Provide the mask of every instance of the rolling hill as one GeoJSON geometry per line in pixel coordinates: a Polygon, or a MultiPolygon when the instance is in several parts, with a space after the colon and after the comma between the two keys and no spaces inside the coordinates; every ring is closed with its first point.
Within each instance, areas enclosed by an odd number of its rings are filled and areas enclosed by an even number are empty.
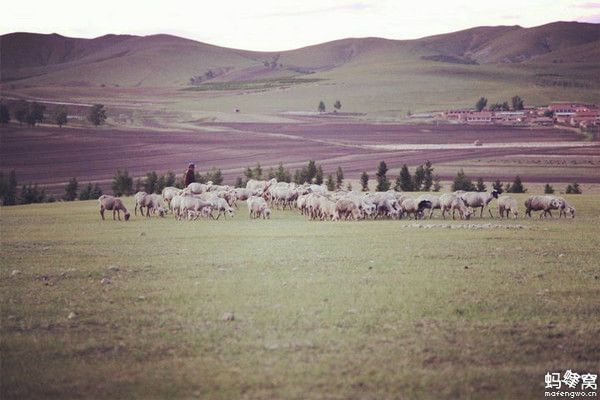
{"type": "Polygon", "coordinates": [[[266,90],[261,107],[252,99],[231,98],[224,94],[201,97],[203,109],[210,110],[241,106],[252,111],[267,112],[306,108],[321,97],[344,98],[349,109],[385,114],[470,104],[475,96],[483,95],[499,100],[518,92],[533,102],[547,102],[561,97],[600,102],[600,24],[557,22],[533,28],[514,26],[481,27],[413,40],[391,40],[379,38],[350,38],[282,52],[257,52],[226,48],[168,35],[135,36],[125,35],[108,35],[93,39],[66,38],[57,34],[11,33],[0,37],[0,77],[3,88],[59,87],[74,88],[104,87],[192,89],[214,91],[232,90],[243,86],[231,84],[271,81],[275,84],[255,88],[266,90]],[[282,91],[270,90],[281,86],[282,91]]]}

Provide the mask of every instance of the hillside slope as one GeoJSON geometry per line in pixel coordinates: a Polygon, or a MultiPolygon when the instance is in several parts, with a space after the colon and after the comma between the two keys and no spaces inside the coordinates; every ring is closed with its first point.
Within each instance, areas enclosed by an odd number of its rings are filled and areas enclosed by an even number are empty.
{"type": "Polygon", "coordinates": [[[375,38],[345,39],[288,51],[264,53],[225,48],[167,35],[155,35],[143,37],[123,35],[108,35],[94,39],[67,38],[56,34],[48,35],[21,33],[8,34],[1,37],[1,81],[26,80],[29,85],[56,85],[81,86],[102,84],[128,86],[154,86],[179,87],[188,85],[191,77],[205,74],[211,69],[212,75],[206,80],[229,81],[250,80],[256,77],[289,76],[331,70],[350,63],[372,63],[374,72],[382,60],[396,62],[423,57],[434,61],[452,63],[518,63],[542,57],[542,61],[548,61],[553,53],[559,53],[561,58],[568,59],[570,50],[578,52],[581,46],[589,46],[586,61],[598,61],[597,56],[600,45],[600,24],[588,24],[568,22],[559,22],[533,28],[523,28],[516,26],[481,27],[409,41],[400,41],[375,38]]]}

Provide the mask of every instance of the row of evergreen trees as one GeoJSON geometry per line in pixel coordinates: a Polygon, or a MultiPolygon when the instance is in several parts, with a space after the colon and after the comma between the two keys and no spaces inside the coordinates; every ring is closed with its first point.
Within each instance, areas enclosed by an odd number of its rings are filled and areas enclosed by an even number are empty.
{"type": "MultiPolygon", "coordinates": [[[[276,169],[270,168],[265,174],[259,162],[253,167],[247,167],[244,173],[245,180],[238,176],[235,182],[235,187],[244,187],[249,179],[276,179],[281,182],[325,184],[330,191],[343,189],[344,175],[342,168],[338,166],[336,172],[325,175],[322,166],[311,159],[306,166],[296,170],[293,174],[280,163],[276,169]]],[[[111,189],[116,196],[130,195],[138,191],[144,191],[148,193],[161,193],[163,189],[168,186],[183,188],[183,176],[177,176],[172,170],[160,175],[154,171],[148,172],[145,177],[134,180],[126,170],[118,169],[111,182],[111,189]]],[[[7,174],[0,172],[0,199],[3,205],[25,204],[57,201],[53,196],[48,196],[44,189],[35,184],[23,185],[19,194],[16,174],[14,170],[7,174]]],[[[394,183],[394,190],[406,192],[417,191],[431,191],[438,192],[441,188],[439,176],[434,174],[433,164],[429,160],[417,167],[413,176],[406,164],[402,166],[394,183]]],[[[90,183],[80,188],[77,178],[73,177],[66,185],[62,201],[98,199],[103,193],[99,185],[90,183]]],[[[488,189],[482,178],[478,178],[475,183],[460,168],[451,185],[451,191],[459,190],[484,192],[488,189]]],[[[520,177],[516,176],[511,183],[504,183],[498,180],[492,183],[492,188],[500,193],[524,193],[528,190],[524,186],[520,177]]],[[[388,191],[392,186],[387,176],[388,168],[385,161],[380,161],[375,176],[377,182],[376,191],[388,191]]],[[[200,183],[211,181],[218,186],[224,182],[221,169],[213,168],[204,173],[196,172],[196,181],[200,183]]],[[[369,176],[365,170],[360,177],[361,190],[369,191],[369,176]]],[[[569,194],[581,194],[582,190],[577,182],[567,186],[565,192],[569,194]]],[[[543,193],[550,194],[554,193],[554,188],[547,183],[543,193]]],[[[349,182],[344,189],[353,190],[349,182]]]]}

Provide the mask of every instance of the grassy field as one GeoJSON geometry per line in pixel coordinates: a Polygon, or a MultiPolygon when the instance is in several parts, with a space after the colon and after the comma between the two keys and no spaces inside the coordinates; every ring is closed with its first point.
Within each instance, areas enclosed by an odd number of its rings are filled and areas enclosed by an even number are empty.
{"type": "MultiPolygon", "coordinates": [[[[129,223],[100,220],[95,201],[1,208],[1,331],[2,376],[0,398],[69,398],[345,398],[542,398],[546,371],[599,372],[600,347],[600,196],[582,195],[569,198],[578,211],[577,219],[497,221],[476,219],[469,224],[524,225],[523,229],[449,229],[439,227],[440,221],[419,221],[419,225],[439,224],[432,229],[420,228],[410,221],[311,222],[296,213],[275,211],[271,221],[249,220],[244,211],[231,220],[185,222],[163,219],[134,217],[129,223]]],[[[452,226],[466,223],[447,221],[452,226]]]]}

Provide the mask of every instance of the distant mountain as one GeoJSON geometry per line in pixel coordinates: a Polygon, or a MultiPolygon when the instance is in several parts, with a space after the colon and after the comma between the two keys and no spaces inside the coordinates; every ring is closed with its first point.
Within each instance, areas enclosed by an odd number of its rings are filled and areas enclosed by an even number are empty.
{"type": "Polygon", "coordinates": [[[93,39],[70,38],[55,34],[12,33],[0,37],[2,82],[22,80],[32,85],[56,85],[81,86],[102,84],[128,86],[187,86],[193,76],[200,76],[198,83],[209,81],[243,81],[304,74],[332,70],[347,64],[420,59],[445,63],[488,64],[519,63],[535,61],[552,62],[553,54],[561,60],[592,62],[600,62],[600,24],[558,22],[532,28],[524,28],[516,26],[480,27],[408,41],[389,40],[378,38],[345,39],[288,51],[276,52],[256,52],[225,48],[168,35],[155,35],[143,37],[127,35],[108,35],[93,39]]]}

